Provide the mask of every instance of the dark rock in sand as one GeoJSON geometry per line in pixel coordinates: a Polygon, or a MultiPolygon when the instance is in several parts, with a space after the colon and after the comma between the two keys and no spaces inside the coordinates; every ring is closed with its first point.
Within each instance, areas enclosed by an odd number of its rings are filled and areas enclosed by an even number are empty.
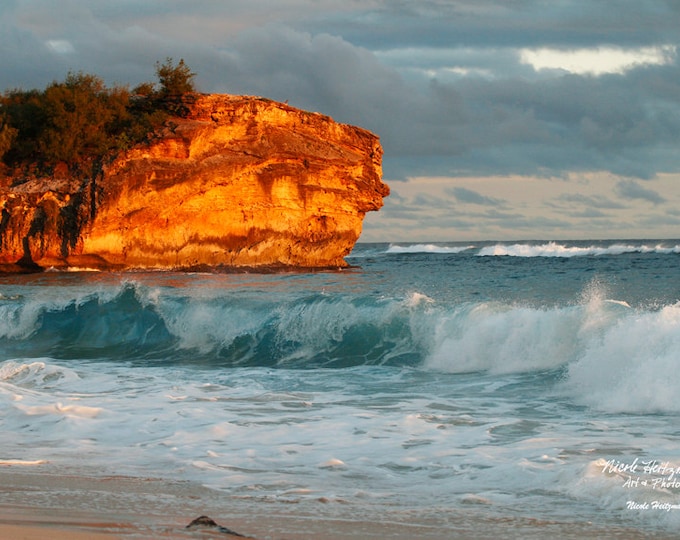
{"type": "Polygon", "coordinates": [[[238,537],[246,538],[245,536],[226,527],[221,526],[208,516],[200,516],[192,521],[186,528],[192,530],[204,530],[206,529],[225,534],[227,534],[238,537]]]}

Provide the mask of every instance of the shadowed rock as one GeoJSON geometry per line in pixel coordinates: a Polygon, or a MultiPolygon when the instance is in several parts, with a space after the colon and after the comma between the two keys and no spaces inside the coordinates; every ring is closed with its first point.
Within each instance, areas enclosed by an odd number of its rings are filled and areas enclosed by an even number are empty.
{"type": "Polygon", "coordinates": [[[238,537],[246,538],[245,536],[225,527],[218,525],[214,520],[207,516],[200,516],[192,521],[186,527],[186,529],[193,530],[209,530],[238,537]]]}

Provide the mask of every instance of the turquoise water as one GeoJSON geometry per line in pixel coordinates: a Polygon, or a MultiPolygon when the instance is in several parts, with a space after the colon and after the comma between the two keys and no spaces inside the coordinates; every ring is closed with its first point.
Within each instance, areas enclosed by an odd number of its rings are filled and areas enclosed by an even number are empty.
{"type": "Polygon", "coordinates": [[[353,267],[337,273],[227,274],[53,272],[0,278],[0,460],[33,467],[43,464],[114,474],[192,480],[241,501],[296,502],[345,519],[378,516],[385,508],[477,513],[492,518],[515,517],[622,525],[647,532],[680,530],[680,271],[680,241],[634,241],[497,244],[359,244],[348,259],[353,267]]]}

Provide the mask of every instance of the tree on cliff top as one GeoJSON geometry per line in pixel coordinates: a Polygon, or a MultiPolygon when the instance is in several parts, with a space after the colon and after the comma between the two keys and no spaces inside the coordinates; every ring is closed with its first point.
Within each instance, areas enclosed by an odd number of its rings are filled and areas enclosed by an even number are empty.
{"type": "Polygon", "coordinates": [[[195,86],[193,80],[196,74],[192,72],[182,58],[176,66],[172,58],[168,57],[164,63],[156,62],[156,71],[161,87],[160,93],[162,97],[180,95],[195,92],[195,86]]]}
{"type": "Polygon", "coordinates": [[[63,82],[53,82],[44,91],[15,89],[0,95],[0,159],[10,166],[36,165],[43,170],[64,162],[73,170],[83,169],[84,165],[98,166],[106,159],[112,158],[120,151],[147,140],[173,115],[183,115],[181,96],[195,91],[193,81],[194,75],[182,59],[176,66],[170,57],[162,64],[157,62],[156,71],[160,85],[159,91],[153,83],[144,83],[133,90],[133,97],[126,87],[107,88],[97,76],[80,73],[69,73],[63,82]]]}
{"type": "Polygon", "coordinates": [[[47,120],[38,139],[38,146],[43,157],[50,163],[62,162],[73,164],[85,161],[89,158],[103,156],[116,148],[116,137],[119,127],[128,120],[127,106],[129,102],[129,96],[126,89],[119,87],[107,89],[101,79],[92,75],[69,73],[64,82],[60,83],[55,82],[48,86],[43,95],[42,105],[46,113],[47,120]]]}
{"type": "Polygon", "coordinates": [[[0,155],[6,163],[13,165],[34,163],[40,166],[53,166],[61,162],[73,167],[98,159],[117,148],[117,138],[124,125],[129,122],[129,92],[123,87],[106,88],[102,80],[96,76],[70,72],[63,82],[54,81],[42,92],[35,90],[28,91],[14,90],[4,94],[0,100],[0,114],[13,133],[8,145],[1,145],[0,150],[5,150],[0,155]]]}

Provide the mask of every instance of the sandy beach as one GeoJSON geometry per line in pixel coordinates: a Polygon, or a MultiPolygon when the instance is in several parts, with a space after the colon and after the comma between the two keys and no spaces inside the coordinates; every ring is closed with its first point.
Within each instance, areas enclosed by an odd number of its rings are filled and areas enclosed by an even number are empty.
{"type": "Polygon", "coordinates": [[[644,532],[623,528],[605,527],[590,523],[569,523],[529,518],[488,518],[482,508],[472,507],[465,512],[437,509],[428,514],[408,510],[386,509],[383,515],[376,517],[357,508],[334,508],[332,503],[321,501],[312,506],[275,502],[241,503],[228,495],[188,482],[176,482],[159,479],[65,474],[31,467],[2,466],[0,470],[0,484],[3,495],[0,505],[0,540],[55,540],[169,539],[252,538],[263,540],[309,540],[313,539],[344,540],[355,538],[405,540],[415,538],[434,539],[457,538],[471,539],[514,538],[620,538],[635,539],[671,537],[657,531],[644,532]],[[200,515],[208,515],[221,525],[243,536],[236,536],[208,528],[189,530],[185,527],[200,515]]]}
{"type": "MultiPolygon", "coordinates": [[[[206,512],[201,512],[202,501],[209,500],[210,491],[189,483],[164,481],[159,479],[63,474],[22,467],[0,466],[0,484],[3,496],[0,506],[0,539],[58,539],[173,538],[228,538],[230,535],[211,530],[187,530],[186,526],[195,518],[206,512]]],[[[232,524],[236,519],[230,519],[230,529],[237,530],[232,524]]],[[[215,506],[209,505],[215,516],[215,506]]],[[[247,537],[247,531],[240,533],[247,537]]]]}
{"type": "MultiPolygon", "coordinates": [[[[372,523],[336,520],[310,515],[307,511],[291,512],[290,505],[277,503],[241,504],[224,495],[189,482],[176,482],[158,479],[67,474],[30,467],[2,466],[0,470],[0,484],[3,496],[0,506],[0,539],[77,539],[157,538],[170,539],[213,538],[305,539],[320,538],[406,538],[399,529],[423,529],[396,523],[377,527],[372,523]],[[244,536],[235,536],[211,529],[187,530],[186,526],[200,515],[209,515],[219,524],[244,536]]],[[[438,538],[440,533],[430,536],[426,530],[421,530],[416,536],[438,538]]]]}

